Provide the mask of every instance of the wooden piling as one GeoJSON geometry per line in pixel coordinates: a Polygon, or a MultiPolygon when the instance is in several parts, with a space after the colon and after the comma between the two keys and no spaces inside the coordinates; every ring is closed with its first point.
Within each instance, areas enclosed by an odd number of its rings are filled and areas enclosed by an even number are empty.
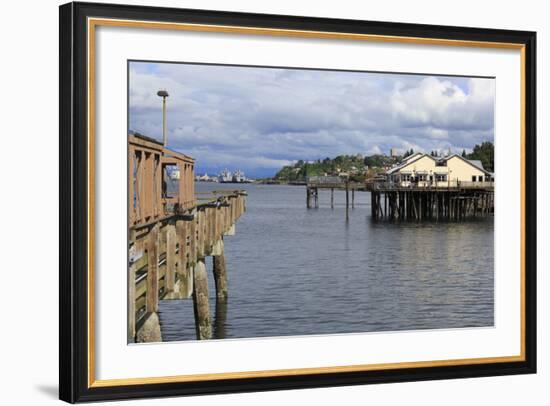
{"type": "Polygon", "coordinates": [[[331,188],[331,209],[334,209],[334,188],[331,188]]]}
{"type": "Polygon", "coordinates": [[[318,190],[316,187],[314,190],[314,196],[315,208],[319,208],[318,191],[318,190]]]}
{"type": "Polygon", "coordinates": [[[217,299],[222,300],[226,300],[228,296],[228,286],[227,279],[226,264],[224,252],[224,245],[223,240],[220,240],[216,243],[220,246],[217,255],[213,255],[213,271],[216,291],[216,295],[217,299]]]}
{"type": "Polygon", "coordinates": [[[208,281],[206,267],[204,262],[201,258],[196,264],[193,271],[194,277],[194,284],[193,299],[195,319],[196,335],[198,340],[209,339],[212,337],[208,292],[208,281]]]}
{"type": "Polygon", "coordinates": [[[350,220],[349,219],[349,182],[347,179],[345,184],[346,202],[346,221],[350,220]]]}

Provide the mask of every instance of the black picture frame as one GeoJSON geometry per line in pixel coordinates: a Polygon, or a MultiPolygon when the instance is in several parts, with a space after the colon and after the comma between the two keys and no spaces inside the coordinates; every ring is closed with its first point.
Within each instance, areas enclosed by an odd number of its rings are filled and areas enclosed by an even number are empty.
{"type": "Polygon", "coordinates": [[[287,16],[151,7],[85,3],[68,3],[60,7],[60,29],[59,38],[60,60],[59,118],[60,128],[60,196],[59,307],[60,399],[72,403],[77,402],[121,399],[272,390],[473,377],[536,373],[536,32],[365,21],[287,16]],[[525,357],[522,361],[479,364],[405,368],[356,372],[316,373],[301,375],[228,379],[191,382],[173,382],[94,387],[89,384],[88,321],[87,309],[89,289],[86,270],[88,265],[88,221],[87,212],[90,199],[87,190],[87,129],[88,121],[87,98],[87,20],[93,17],[264,28],[436,39],[521,44],[525,51],[524,111],[525,185],[524,208],[525,252],[524,309],[525,357]]]}

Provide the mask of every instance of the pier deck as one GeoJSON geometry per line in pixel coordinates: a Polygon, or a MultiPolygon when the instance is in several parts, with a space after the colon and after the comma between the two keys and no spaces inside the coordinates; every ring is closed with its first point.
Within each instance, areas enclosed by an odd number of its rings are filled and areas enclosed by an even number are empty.
{"type": "Polygon", "coordinates": [[[371,218],[376,219],[413,220],[462,220],[468,218],[486,216],[494,213],[494,182],[468,182],[450,181],[445,186],[437,185],[427,182],[411,183],[406,185],[383,181],[351,182],[343,177],[330,176],[324,177],[320,176],[308,178],[306,185],[306,208],[319,207],[319,191],[325,189],[331,192],[330,205],[334,209],[334,190],[345,190],[346,220],[349,220],[350,196],[351,190],[351,208],[355,208],[355,192],[370,192],[371,200],[371,218]]]}
{"type": "Polygon", "coordinates": [[[334,208],[334,190],[344,190],[346,198],[346,220],[349,220],[350,196],[350,190],[351,192],[351,208],[355,208],[355,191],[366,191],[368,186],[364,183],[356,182],[351,182],[346,178],[335,176],[316,176],[312,177],[309,177],[306,182],[306,206],[308,209],[313,207],[318,208],[319,206],[319,190],[326,189],[331,191],[331,208],[334,208]]]}
{"type": "Polygon", "coordinates": [[[220,190],[207,193],[196,193],[194,189],[194,159],[185,155],[165,148],[161,143],[146,137],[131,135],[129,139],[129,178],[130,190],[128,202],[129,221],[128,292],[128,342],[153,342],[162,341],[158,314],[159,300],[193,300],[197,339],[211,338],[212,330],[208,297],[208,281],[205,260],[209,255],[213,257],[213,269],[217,300],[226,301],[228,294],[227,276],[224,251],[224,237],[234,235],[236,223],[246,209],[246,192],[241,190],[220,190]],[[174,191],[168,188],[169,182],[177,184],[174,191]]]}

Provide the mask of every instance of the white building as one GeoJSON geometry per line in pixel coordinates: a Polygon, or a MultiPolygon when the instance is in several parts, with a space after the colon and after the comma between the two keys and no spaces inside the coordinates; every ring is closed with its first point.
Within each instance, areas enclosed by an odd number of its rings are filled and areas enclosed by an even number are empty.
{"type": "Polygon", "coordinates": [[[459,155],[454,154],[441,158],[422,153],[416,153],[405,158],[396,166],[390,169],[386,173],[388,182],[404,187],[452,187],[463,186],[474,187],[478,186],[483,187],[491,185],[494,179],[494,175],[483,168],[481,161],[473,160],[469,160],[459,155]]]}

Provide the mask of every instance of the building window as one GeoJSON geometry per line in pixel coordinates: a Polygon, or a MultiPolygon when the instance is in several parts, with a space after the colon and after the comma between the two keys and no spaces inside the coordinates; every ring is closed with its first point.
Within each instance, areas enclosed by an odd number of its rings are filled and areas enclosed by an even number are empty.
{"type": "Polygon", "coordinates": [[[476,182],[477,177],[476,176],[472,176],[472,182],[476,182]]]}
{"type": "Polygon", "coordinates": [[[481,175],[479,176],[478,177],[478,181],[481,182],[483,181],[483,176],[481,175]]]}
{"type": "Polygon", "coordinates": [[[419,175],[418,176],[418,181],[426,181],[427,177],[425,176],[427,175],[421,174],[419,175]]]}
{"type": "Polygon", "coordinates": [[[401,178],[403,182],[409,182],[410,180],[410,175],[406,174],[402,174],[404,175],[401,175],[401,178]]]}
{"type": "Polygon", "coordinates": [[[447,180],[447,175],[445,174],[437,174],[436,177],[436,181],[439,182],[446,182],[447,180]]]}

